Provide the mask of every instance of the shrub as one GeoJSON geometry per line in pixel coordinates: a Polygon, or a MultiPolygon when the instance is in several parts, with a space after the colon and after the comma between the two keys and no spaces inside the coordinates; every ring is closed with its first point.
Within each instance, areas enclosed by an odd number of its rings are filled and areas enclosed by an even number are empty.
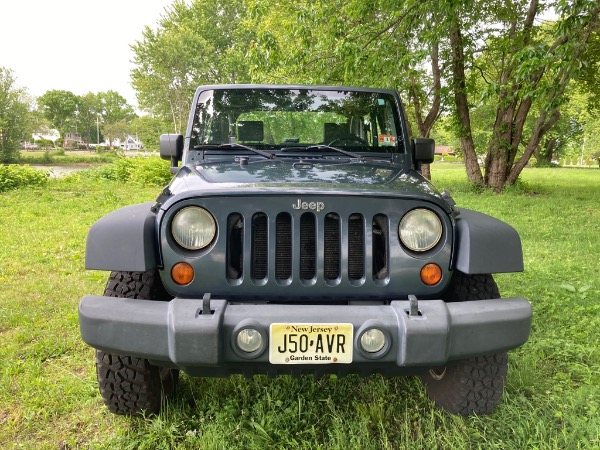
{"type": "Polygon", "coordinates": [[[142,157],[126,158],[120,158],[115,163],[104,166],[93,172],[95,177],[102,179],[115,181],[128,182],[136,184],[164,186],[169,183],[172,176],[169,169],[169,162],[152,156],[146,158],[142,157]]]}
{"type": "Polygon", "coordinates": [[[28,166],[9,165],[7,166],[0,165],[0,192],[16,189],[24,186],[39,185],[45,184],[49,177],[49,173],[45,171],[32,168],[28,166]]]}
{"type": "Polygon", "coordinates": [[[38,139],[40,140],[35,140],[35,144],[36,144],[38,148],[46,149],[49,148],[53,148],[54,146],[54,142],[50,140],[44,139],[38,139]]]}
{"type": "Polygon", "coordinates": [[[554,162],[539,160],[540,161],[536,161],[533,165],[533,167],[540,168],[556,168],[560,167],[560,165],[554,162]]]}

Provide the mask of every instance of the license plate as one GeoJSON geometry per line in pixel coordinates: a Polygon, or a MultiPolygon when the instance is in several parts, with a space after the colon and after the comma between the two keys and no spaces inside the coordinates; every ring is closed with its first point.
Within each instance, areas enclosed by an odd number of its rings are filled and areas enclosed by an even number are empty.
{"type": "Polygon", "coordinates": [[[300,324],[278,323],[270,325],[270,336],[269,361],[273,364],[320,364],[351,363],[353,350],[353,325],[348,323],[342,324],[300,324]]]}

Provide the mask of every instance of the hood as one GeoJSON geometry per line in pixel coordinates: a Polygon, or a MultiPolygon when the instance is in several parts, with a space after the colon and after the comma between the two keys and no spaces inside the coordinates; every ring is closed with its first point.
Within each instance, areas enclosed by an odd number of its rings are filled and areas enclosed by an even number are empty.
{"type": "Polygon", "coordinates": [[[207,195],[251,195],[261,192],[299,194],[306,192],[337,195],[363,195],[419,198],[443,205],[447,210],[447,205],[437,190],[417,172],[403,168],[385,161],[363,161],[353,160],[345,162],[321,160],[316,161],[280,160],[264,160],[244,164],[228,162],[207,163],[182,167],[170,185],[170,191],[177,197],[179,193],[184,197],[207,195]]]}

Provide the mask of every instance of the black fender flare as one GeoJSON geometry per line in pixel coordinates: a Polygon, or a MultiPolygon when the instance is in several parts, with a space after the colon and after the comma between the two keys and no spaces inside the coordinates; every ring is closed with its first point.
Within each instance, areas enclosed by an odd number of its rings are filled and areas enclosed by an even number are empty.
{"type": "Polygon", "coordinates": [[[460,212],[456,220],[455,268],[466,274],[487,274],[511,272],[520,272],[524,270],[521,240],[516,230],[511,226],[491,216],[471,210],[460,208],[460,212]]]}
{"type": "Polygon", "coordinates": [[[157,223],[156,214],[151,211],[152,202],[125,206],[103,217],[93,224],[88,233],[86,247],[85,265],[86,269],[117,271],[137,271],[141,272],[155,269],[160,266],[160,259],[158,250],[157,223]]]}

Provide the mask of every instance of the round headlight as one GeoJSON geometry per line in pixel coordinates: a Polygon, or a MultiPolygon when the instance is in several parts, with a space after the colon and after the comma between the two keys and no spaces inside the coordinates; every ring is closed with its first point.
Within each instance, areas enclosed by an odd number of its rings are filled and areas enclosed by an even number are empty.
{"type": "Polygon", "coordinates": [[[176,242],[182,247],[189,250],[199,250],[209,245],[212,241],[216,233],[216,224],[211,214],[203,208],[195,207],[185,207],[176,213],[171,226],[172,235],[176,242]]]}
{"type": "Polygon", "coordinates": [[[432,211],[425,209],[414,209],[406,214],[402,219],[399,225],[399,235],[402,242],[409,250],[422,252],[433,248],[439,241],[442,235],[442,224],[438,216],[432,211]]]}

